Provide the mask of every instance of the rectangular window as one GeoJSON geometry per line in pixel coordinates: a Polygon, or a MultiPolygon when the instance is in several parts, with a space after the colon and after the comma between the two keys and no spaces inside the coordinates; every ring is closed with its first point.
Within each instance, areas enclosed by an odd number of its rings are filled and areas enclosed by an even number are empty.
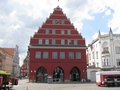
{"type": "Polygon", "coordinates": [[[74,59],[74,52],[69,52],[69,59],[74,59]]]}
{"type": "Polygon", "coordinates": [[[46,29],[46,34],[49,34],[49,29],[46,29]]]}
{"type": "Polygon", "coordinates": [[[70,39],[69,41],[68,39],[68,45],[71,45],[72,44],[70,39]]]}
{"type": "Polygon", "coordinates": [[[108,51],[108,47],[103,47],[103,51],[108,51]]]}
{"type": "Polygon", "coordinates": [[[56,44],[56,40],[54,39],[52,39],[52,45],[55,45],[56,44]]]}
{"type": "Polygon", "coordinates": [[[74,40],[74,45],[78,45],[78,40],[74,40]]]}
{"type": "Polygon", "coordinates": [[[68,30],[68,34],[71,34],[71,30],[68,30]]]}
{"type": "Polygon", "coordinates": [[[65,59],[65,52],[60,52],[60,59],[65,59]]]}
{"type": "Polygon", "coordinates": [[[76,59],[81,59],[81,52],[76,52],[76,59]]]}
{"type": "Polygon", "coordinates": [[[45,42],[45,44],[49,44],[49,39],[46,39],[45,42]]]}
{"type": "Polygon", "coordinates": [[[94,52],[92,52],[93,60],[94,58],[94,52]]]}
{"type": "Polygon", "coordinates": [[[63,38],[61,41],[62,46],[63,45],[65,44],[65,40],[63,38]]]}
{"type": "Polygon", "coordinates": [[[52,59],[57,59],[58,58],[57,53],[58,52],[52,52],[52,59]]]}
{"type": "Polygon", "coordinates": [[[55,24],[57,22],[54,20],[52,20],[52,24],[55,24]]]}
{"type": "Polygon", "coordinates": [[[108,66],[109,65],[108,58],[106,61],[106,65],[108,66]]]}
{"type": "Polygon", "coordinates": [[[54,28],[52,31],[52,34],[56,34],[56,30],[54,28]]]}
{"type": "Polygon", "coordinates": [[[120,47],[115,47],[116,49],[116,54],[120,54],[120,47]]]}
{"type": "Polygon", "coordinates": [[[65,34],[64,30],[61,30],[61,34],[65,34]]]}
{"type": "Polygon", "coordinates": [[[61,20],[61,24],[64,24],[64,20],[61,20]]]}
{"type": "Polygon", "coordinates": [[[98,52],[96,52],[96,59],[98,59],[98,52]]]}
{"type": "Polygon", "coordinates": [[[39,39],[39,44],[42,44],[42,39],[39,39]]]}
{"type": "Polygon", "coordinates": [[[36,59],[42,58],[41,57],[41,52],[38,52],[37,50],[36,55],[36,59]]]}
{"type": "Polygon", "coordinates": [[[91,54],[89,54],[89,60],[91,60],[91,54]]]}
{"type": "Polygon", "coordinates": [[[117,66],[120,66],[120,59],[117,59],[117,66]]]}
{"type": "Polygon", "coordinates": [[[43,52],[43,59],[48,59],[48,52],[43,52]]]}

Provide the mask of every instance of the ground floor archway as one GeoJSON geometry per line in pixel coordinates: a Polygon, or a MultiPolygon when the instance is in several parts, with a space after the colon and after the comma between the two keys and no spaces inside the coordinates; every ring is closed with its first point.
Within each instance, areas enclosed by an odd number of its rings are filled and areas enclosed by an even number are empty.
{"type": "Polygon", "coordinates": [[[47,70],[43,67],[42,67],[38,68],[38,70],[36,72],[36,82],[39,83],[46,83],[47,81],[47,70]]]}
{"type": "Polygon", "coordinates": [[[56,67],[53,72],[53,81],[55,82],[60,81],[64,81],[64,70],[60,67],[56,67]]]}
{"type": "Polygon", "coordinates": [[[70,81],[80,81],[80,71],[77,67],[73,67],[70,72],[70,81]]]}

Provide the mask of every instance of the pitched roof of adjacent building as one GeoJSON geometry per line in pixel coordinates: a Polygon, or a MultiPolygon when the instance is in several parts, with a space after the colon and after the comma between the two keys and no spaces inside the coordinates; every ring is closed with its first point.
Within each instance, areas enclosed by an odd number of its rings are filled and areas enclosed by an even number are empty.
{"type": "Polygon", "coordinates": [[[15,48],[3,48],[5,51],[11,55],[14,55],[15,48]]]}

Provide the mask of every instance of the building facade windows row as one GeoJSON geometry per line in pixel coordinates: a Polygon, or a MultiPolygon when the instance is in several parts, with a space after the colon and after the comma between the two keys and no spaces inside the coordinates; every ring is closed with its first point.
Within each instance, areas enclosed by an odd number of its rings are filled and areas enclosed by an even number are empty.
{"type": "MultiPolygon", "coordinates": [[[[49,59],[49,52],[44,52],[42,53],[38,51],[35,53],[35,58],[37,59],[41,59],[43,55],[43,59],[49,59]]],[[[60,57],[60,59],[65,59],[66,57],[65,53],[66,55],[67,53],[63,52],[57,53],[59,52],[52,52],[52,59],[58,59],[58,57],[60,57]],[[58,55],[59,55],[59,56],[58,56],[58,55]]],[[[68,52],[68,60],[69,59],[81,59],[81,52],[75,52],[77,53],[72,52],[68,52]]]]}
{"type": "MultiPolygon", "coordinates": [[[[51,39],[39,39],[38,44],[48,44],[46,45],[50,44],[50,41],[51,39]],[[43,40],[45,40],[45,43],[43,43],[43,40]]],[[[78,40],[74,40],[69,39],[68,38],[67,43],[67,45],[72,45],[70,44],[77,45],[78,45],[78,40]],[[73,41],[73,43],[71,42],[73,41]]],[[[52,40],[51,44],[53,45],[57,44],[56,41],[56,39],[52,39],[52,40]]],[[[66,44],[65,42],[65,39],[61,39],[61,43],[59,44],[64,45],[66,44]]]]}
{"type": "MultiPolygon", "coordinates": [[[[55,29],[52,29],[52,32],[53,33],[49,33],[51,32],[51,30],[48,29],[47,28],[45,33],[47,34],[57,34],[55,29]]],[[[62,32],[59,34],[63,34],[61,35],[65,34],[65,31],[67,31],[67,34],[70,35],[71,34],[71,30],[59,30],[62,32]]]]}

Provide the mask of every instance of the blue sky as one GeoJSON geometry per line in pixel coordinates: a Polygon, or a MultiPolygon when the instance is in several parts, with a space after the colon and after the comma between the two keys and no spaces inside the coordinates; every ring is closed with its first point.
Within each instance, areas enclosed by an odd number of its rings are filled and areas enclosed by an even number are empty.
{"type": "MultiPolygon", "coordinates": [[[[20,64],[21,66],[24,59],[26,56],[30,38],[38,29],[42,24],[49,16],[53,11],[58,5],[58,0],[23,0],[25,1],[17,0],[0,0],[0,47],[15,47],[16,43],[19,47],[20,64]]],[[[67,16],[77,29],[82,35],[86,40],[86,45],[90,43],[96,38],[97,38],[98,32],[99,29],[102,35],[109,32],[109,28],[111,27],[113,31],[113,33],[120,33],[120,6],[119,4],[120,0],[59,0],[59,5],[67,16]]]]}

